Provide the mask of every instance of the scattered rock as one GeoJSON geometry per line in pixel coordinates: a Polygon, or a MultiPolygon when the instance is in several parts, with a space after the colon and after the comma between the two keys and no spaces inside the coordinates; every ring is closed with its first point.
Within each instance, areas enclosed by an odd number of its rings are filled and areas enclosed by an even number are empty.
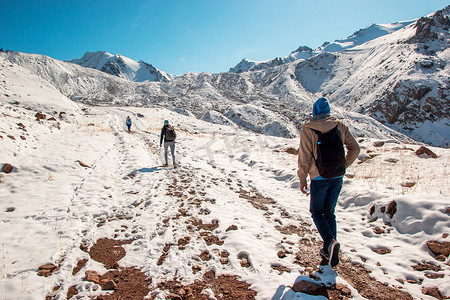
{"type": "Polygon", "coordinates": [[[397,211],[397,203],[395,201],[391,201],[388,205],[387,209],[387,213],[390,217],[391,219],[394,216],[397,211]]]}
{"type": "Polygon", "coordinates": [[[101,283],[100,282],[100,279],[98,273],[95,271],[91,270],[87,270],[86,272],[85,270],[85,280],[88,281],[93,282],[97,284],[101,283]]]}
{"type": "Polygon", "coordinates": [[[50,121],[57,121],[55,117],[51,117],[47,120],[50,121]]]}
{"type": "Polygon", "coordinates": [[[437,155],[432,151],[426,147],[422,146],[417,150],[415,151],[416,155],[421,156],[423,154],[429,155],[428,156],[433,158],[437,158],[437,155]]]}
{"type": "Polygon", "coordinates": [[[19,123],[17,124],[19,128],[20,129],[24,131],[27,131],[25,127],[26,127],[23,123],[19,123]]]}
{"type": "Polygon", "coordinates": [[[181,238],[178,240],[178,247],[180,250],[184,250],[186,245],[188,244],[190,240],[190,236],[185,236],[187,237],[181,238]]]}
{"type": "Polygon", "coordinates": [[[14,207],[8,207],[6,210],[6,212],[11,212],[15,211],[16,208],[14,207]]]}
{"type": "Polygon", "coordinates": [[[300,280],[302,281],[297,282],[293,285],[292,289],[294,292],[298,292],[305,293],[311,295],[326,295],[327,291],[325,287],[317,284],[313,282],[304,280],[300,280]]]}
{"type": "Polygon", "coordinates": [[[343,284],[340,283],[336,285],[336,289],[340,291],[342,295],[348,296],[351,295],[351,291],[348,287],[343,284]]]}
{"type": "Polygon", "coordinates": [[[387,248],[378,248],[376,249],[372,249],[372,251],[378,254],[382,255],[386,254],[391,253],[391,250],[387,248]]]}
{"type": "Polygon", "coordinates": [[[433,273],[427,273],[423,274],[428,278],[431,279],[435,279],[444,278],[445,276],[445,274],[433,273]]]}
{"type": "Polygon", "coordinates": [[[400,184],[402,185],[400,186],[410,188],[414,186],[415,184],[416,186],[416,182],[412,181],[408,181],[400,184]]]}
{"type": "Polygon", "coordinates": [[[108,280],[107,282],[102,285],[102,290],[115,290],[117,288],[117,284],[112,280],[108,280]]]}
{"type": "Polygon", "coordinates": [[[72,286],[70,286],[68,290],[66,299],[71,299],[73,296],[78,294],[78,290],[76,289],[76,285],[72,286]]]}
{"type": "Polygon", "coordinates": [[[226,232],[234,230],[238,230],[238,227],[235,225],[230,225],[226,230],[226,232]]]}
{"type": "Polygon", "coordinates": [[[92,168],[92,167],[79,160],[74,161],[77,162],[83,167],[88,168],[92,168]]]}
{"type": "Polygon", "coordinates": [[[425,295],[428,295],[438,299],[443,299],[443,298],[438,287],[434,286],[435,287],[426,287],[422,289],[422,293],[425,295]]]}
{"type": "Polygon", "coordinates": [[[15,137],[11,135],[7,135],[7,137],[13,140],[17,140],[16,139],[15,137]]]}
{"type": "Polygon", "coordinates": [[[443,255],[444,257],[448,257],[450,254],[450,242],[445,242],[441,243],[437,241],[429,241],[428,240],[427,245],[431,252],[432,252],[437,256],[443,255]]]}
{"type": "Polygon", "coordinates": [[[78,261],[77,265],[72,271],[72,275],[74,276],[84,267],[85,267],[88,261],[88,259],[82,259],[78,261]]]}
{"type": "Polygon", "coordinates": [[[291,273],[291,269],[287,267],[282,266],[274,264],[273,265],[272,263],[271,268],[278,271],[280,275],[284,273],[284,272],[291,273]]]}
{"type": "Polygon", "coordinates": [[[437,272],[441,270],[441,267],[424,261],[421,261],[423,262],[416,264],[418,265],[413,265],[412,268],[417,271],[422,271],[431,270],[437,272]]]}
{"type": "Polygon", "coordinates": [[[373,143],[374,147],[380,147],[384,146],[385,142],[381,141],[378,141],[373,143]]]}
{"type": "Polygon", "coordinates": [[[202,260],[203,261],[208,261],[212,258],[211,257],[208,251],[204,250],[199,256],[202,260]]]}
{"type": "Polygon", "coordinates": [[[248,259],[244,258],[242,258],[240,264],[242,267],[246,268],[250,268],[251,266],[251,265],[248,259]]]}
{"type": "Polygon", "coordinates": [[[442,235],[442,239],[443,237],[444,239],[448,237],[450,235],[447,233],[443,233],[442,235]]]}
{"type": "Polygon", "coordinates": [[[297,149],[290,147],[286,149],[285,152],[289,154],[296,155],[298,155],[298,149],[297,149]]]}
{"type": "Polygon", "coordinates": [[[284,250],[279,250],[277,254],[279,258],[285,258],[287,255],[286,251],[284,250]]]}
{"type": "Polygon", "coordinates": [[[46,115],[41,112],[39,112],[35,114],[36,119],[38,120],[36,121],[44,120],[46,119],[46,115]]]}
{"type": "Polygon", "coordinates": [[[447,214],[450,214],[450,207],[446,207],[446,210],[445,210],[447,214]]]}
{"type": "Polygon", "coordinates": [[[385,233],[384,229],[383,229],[379,227],[375,227],[374,229],[373,227],[373,232],[376,234],[380,234],[385,233]]]}
{"type": "Polygon", "coordinates": [[[59,269],[56,265],[50,263],[50,264],[41,265],[39,268],[38,276],[48,277],[49,276],[55,272],[59,269]]]}

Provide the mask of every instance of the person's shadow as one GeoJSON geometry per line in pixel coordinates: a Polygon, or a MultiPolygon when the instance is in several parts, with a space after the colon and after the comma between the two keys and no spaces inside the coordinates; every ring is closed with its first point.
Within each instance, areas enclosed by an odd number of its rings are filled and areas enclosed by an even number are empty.
{"type": "Polygon", "coordinates": [[[162,170],[162,168],[158,167],[153,167],[151,168],[142,168],[137,170],[136,172],[148,173],[152,173],[162,170]]]}

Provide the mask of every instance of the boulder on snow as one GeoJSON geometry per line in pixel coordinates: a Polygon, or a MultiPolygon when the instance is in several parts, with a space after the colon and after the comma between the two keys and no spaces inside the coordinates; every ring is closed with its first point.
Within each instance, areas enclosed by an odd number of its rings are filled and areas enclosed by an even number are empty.
{"type": "Polygon", "coordinates": [[[397,211],[397,203],[395,201],[391,201],[388,205],[387,209],[387,213],[390,217],[391,219],[397,211]]]}
{"type": "Polygon", "coordinates": [[[443,298],[438,287],[434,286],[435,287],[426,287],[422,289],[422,293],[425,295],[428,295],[438,299],[443,299],[443,298]]]}
{"type": "Polygon", "coordinates": [[[440,256],[442,255],[446,257],[448,257],[450,254],[450,242],[443,242],[443,243],[436,241],[429,241],[428,240],[427,245],[431,252],[433,252],[436,256],[440,256]]]}
{"type": "Polygon", "coordinates": [[[37,112],[35,115],[35,116],[37,120],[37,121],[44,120],[46,119],[46,115],[41,112],[37,112]]]}
{"type": "Polygon", "coordinates": [[[11,164],[7,163],[5,164],[4,164],[2,168],[2,172],[6,173],[10,173],[12,172],[14,168],[11,164]]]}
{"type": "Polygon", "coordinates": [[[40,266],[39,269],[39,271],[37,275],[40,276],[48,277],[49,276],[58,270],[59,268],[55,265],[51,263],[47,264],[45,264],[40,266]]]}
{"type": "Polygon", "coordinates": [[[325,287],[317,284],[313,282],[305,280],[300,280],[302,281],[297,282],[293,285],[292,290],[295,292],[299,292],[311,295],[323,295],[327,292],[325,287]]]}
{"type": "Polygon", "coordinates": [[[437,155],[432,151],[426,147],[422,146],[420,148],[415,151],[416,155],[420,156],[424,154],[428,155],[428,156],[433,158],[437,158],[437,155]]]}

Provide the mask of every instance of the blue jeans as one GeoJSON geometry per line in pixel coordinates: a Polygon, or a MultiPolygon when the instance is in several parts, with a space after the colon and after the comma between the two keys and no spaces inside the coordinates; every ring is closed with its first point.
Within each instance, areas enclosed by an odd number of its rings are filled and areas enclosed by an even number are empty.
{"type": "Polygon", "coordinates": [[[335,213],[335,208],[337,204],[338,197],[342,188],[343,180],[342,178],[334,178],[336,179],[324,180],[312,180],[310,188],[311,197],[310,204],[310,210],[312,217],[317,229],[323,240],[324,244],[324,251],[328,253],[327,249],[332,240],[337,238],[337,227],[335,213]]]}

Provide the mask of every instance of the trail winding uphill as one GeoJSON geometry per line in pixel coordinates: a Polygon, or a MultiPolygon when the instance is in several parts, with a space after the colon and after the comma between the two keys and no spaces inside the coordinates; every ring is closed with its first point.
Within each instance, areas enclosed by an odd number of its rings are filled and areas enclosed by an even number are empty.
{"type": "MultiPolygon", "coordinates": [[[[337,272],[324,265],[318,270],[320,239],[310,220],[307,198],[298,192],[295,149],[298,141],[251,134],[225,126],[211,124],[159,108],[85,108],[81,114],[70,114],[54,123],[32,119],[33,112],[16,103],[7,105],[11,108],[10,124],[15,124],[16,116],[26,120],[28,139],[15,143],[15,172],[4,176],[1,193],[7,203],[14,203],[14,212],[1,212],[3,282],[0,295],[6,299],[62,299],[77,298],[118,299],[122,297],[164,299],[306,299],[309,292],[321,298],[340,299],[352,297],[356,299],[410,299],[410,295],[397,289],[398,283],[385,284],[373,278],[350,250],[364,251],[363,246],[346,245],[337,272]],[[168,119],[177,129],[176,157],[180,167],[162,167],[162,154],[159,145],[159,132],[164,119],[168,119]],[[128,133],[124,127],[127,114],[133,118],[132,132],[128,133]],[[308,292],[301,288],[305,281],[314,287],[308,292]]],[[[364,238],[357,226],[365,226],[369,231],[372,225],[360,221],[361,215],[357,213],[352,216],[346,215],[345,235],[354,235],[353,241],[364,238]]],[[[357,185],[349,179],[343,197],[344,205],[355,192],[348,188],[357,185]]],[[[364,164],[359,164],[348,171],[358,179],[359,170],[366,177],[364,164]]],[[[343,205],[341,212],[355,207],[343,205]]]]}

